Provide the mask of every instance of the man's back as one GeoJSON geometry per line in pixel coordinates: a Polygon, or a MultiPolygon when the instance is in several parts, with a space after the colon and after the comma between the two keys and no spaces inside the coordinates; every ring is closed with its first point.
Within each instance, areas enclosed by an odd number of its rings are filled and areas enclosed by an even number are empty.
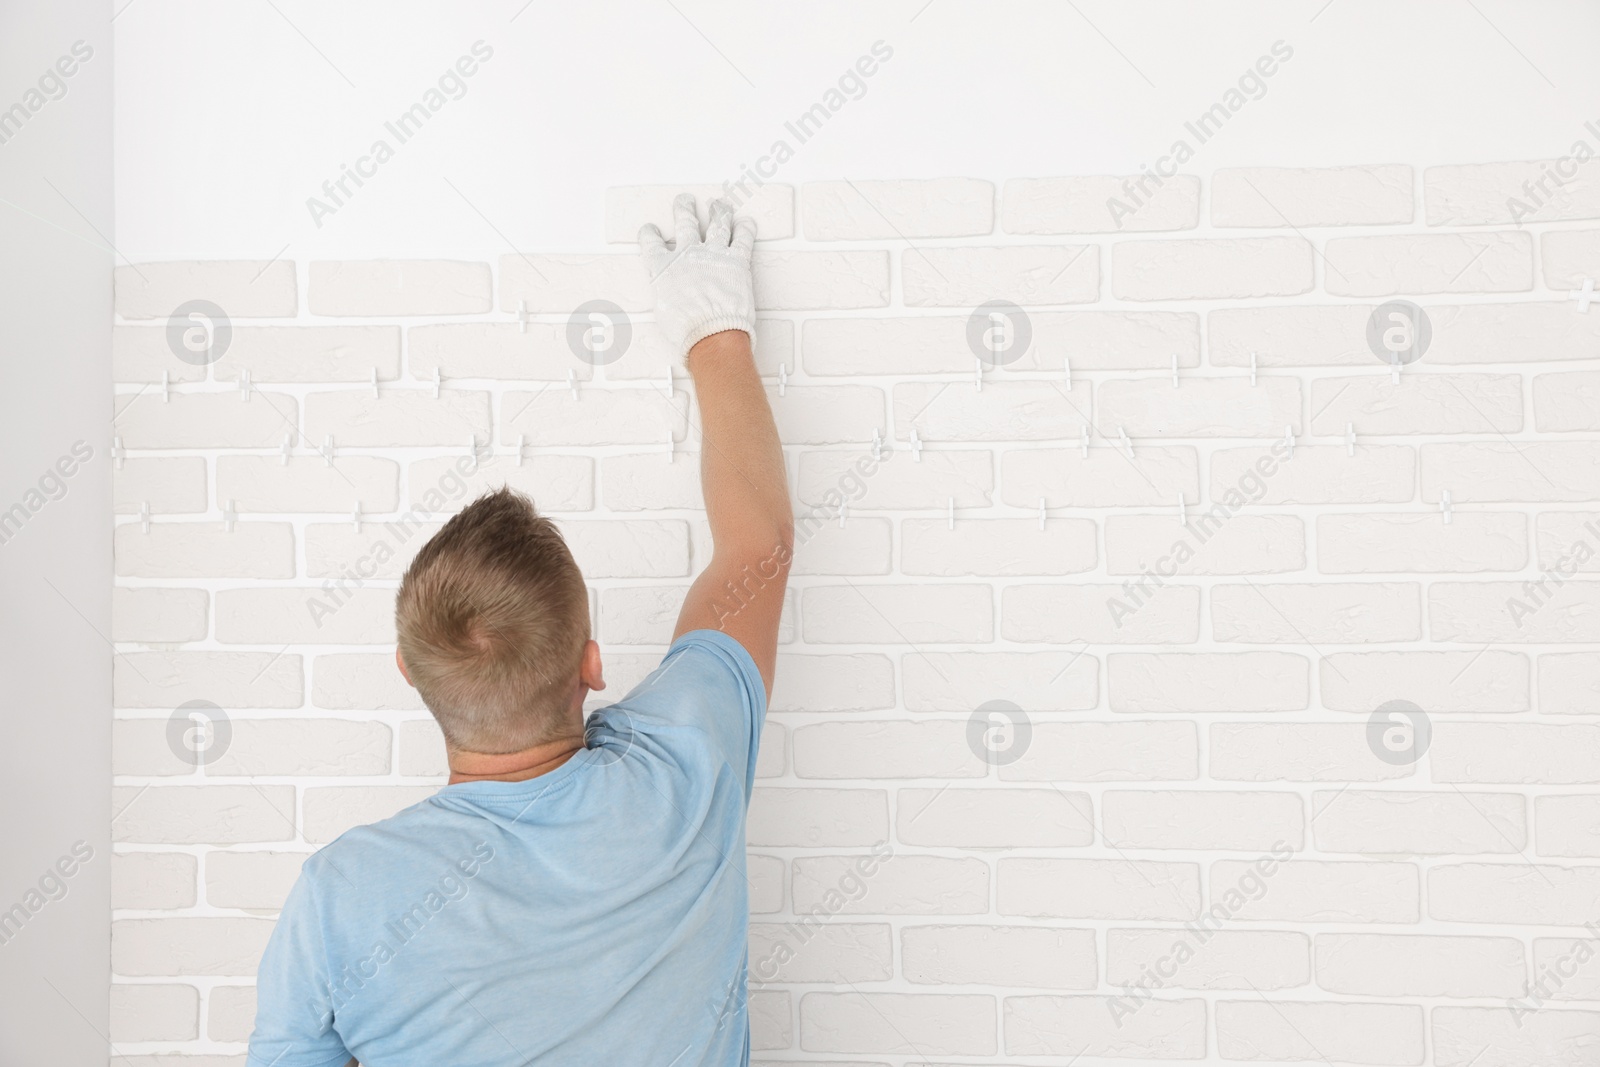
{"type": "Polygon", "coordinates": [[[743,646],[720,632],[699,629],[679,637],[658,669],[625,698],[591,718],[587,747],[550,773],[519,782],[461,782],[381,823],[352,830],[308,860],[261,964],[261,990],[249,1067],[342,1067],[352,1055],[366,1065],[614,1064],[731,1065],[748,1061],[745,972],[747,897],[743,828],[766,698],[761,675],[743,646]]]}

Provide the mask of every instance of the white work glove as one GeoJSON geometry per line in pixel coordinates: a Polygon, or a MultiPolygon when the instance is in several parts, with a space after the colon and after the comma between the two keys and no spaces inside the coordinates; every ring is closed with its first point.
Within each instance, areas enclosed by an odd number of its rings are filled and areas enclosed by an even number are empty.
{"type": "Polygon", "coordinates": [[[700,236],[694,196],[680,193],[673,205],[675,228],[673,246],[669,249],[660,230],[653,223],[642,226],[638,234],[641,256],[652,278],[655,317],[678,361],[683,362],[694,344],[712,334],[728,330],[744,330],[754,342],[755,312],[751,260],[755,231],[754,222],[747,217],[734,218],[732,207],[723,200],[711,201],[711,215],[704,240],[700,236]]]}

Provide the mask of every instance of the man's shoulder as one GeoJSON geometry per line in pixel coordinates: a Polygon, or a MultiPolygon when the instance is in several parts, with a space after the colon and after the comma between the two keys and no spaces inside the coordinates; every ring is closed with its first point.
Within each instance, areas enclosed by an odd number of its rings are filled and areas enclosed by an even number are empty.
{"type": "Polygon", "coordinates": [[[441,843],[441,839],[459,836],[448,832],[449,825],[463,818],[435,803],[441,791],[431,787],[397,787],[406,793],[393,799],[403,802],[409,798],[412,802],[384,818],[348,828],[308,857],[302,868],[302,876],[313,881],[319,890],[325,886],[335,889],[354,883],[354,872],[408,864],[418,855],[433,852],[441,843]]]}

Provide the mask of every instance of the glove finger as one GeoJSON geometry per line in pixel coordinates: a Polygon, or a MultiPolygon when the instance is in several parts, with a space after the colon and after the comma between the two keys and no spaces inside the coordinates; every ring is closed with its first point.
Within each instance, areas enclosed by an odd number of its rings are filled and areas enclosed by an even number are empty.
{"type": "Polygon", "coordinates": [[[751,259],[756,232],[755,221],[749,217],[739,216],[733,222],[731,248],[743,260],[748,263],[751,259]]]}
{"type": "Polygon", "coordinates": [[[679,195],[674,199],[673,208],[675,227],[675,249],[680,252],[688,246],[699,242],[700,236],[695,197],[691,194],[685,193],[679,195]]]}
{"type": "Polygon", "coordinates": [[[710,219],[704,240],[708,246],[719,249],[728,247],[733,223],[733,213],[731,205],[722,200],[713,200],[710,205],[710,219]]]}
{"type": "Polygon", "coordinates": [[[640,257],[652,278],[659,274],[671,255],[661,231],[656,225],[647,223],[640,227],[637,238],[640,249],[640,257]]]}

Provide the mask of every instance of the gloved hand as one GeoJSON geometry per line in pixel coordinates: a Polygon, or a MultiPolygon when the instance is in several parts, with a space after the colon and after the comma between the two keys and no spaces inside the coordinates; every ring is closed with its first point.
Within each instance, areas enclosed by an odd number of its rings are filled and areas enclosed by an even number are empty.
{"type": "Polygon", "coordinates": [[[680,363],[695,343],[705,337],[726,330],[744,330],[754,342],[755,307],[750,264],[756,225],[747,217],[734,218],[732,207],[722,200],[711,201],[711,218],[703,241],[700,236],[694,196],[682,193],[674,201],[675,235],[670,250],[656,225],[645,224],[638,233],[641,255],[650,274],[655,298],[654,315],[680,363]]]}

